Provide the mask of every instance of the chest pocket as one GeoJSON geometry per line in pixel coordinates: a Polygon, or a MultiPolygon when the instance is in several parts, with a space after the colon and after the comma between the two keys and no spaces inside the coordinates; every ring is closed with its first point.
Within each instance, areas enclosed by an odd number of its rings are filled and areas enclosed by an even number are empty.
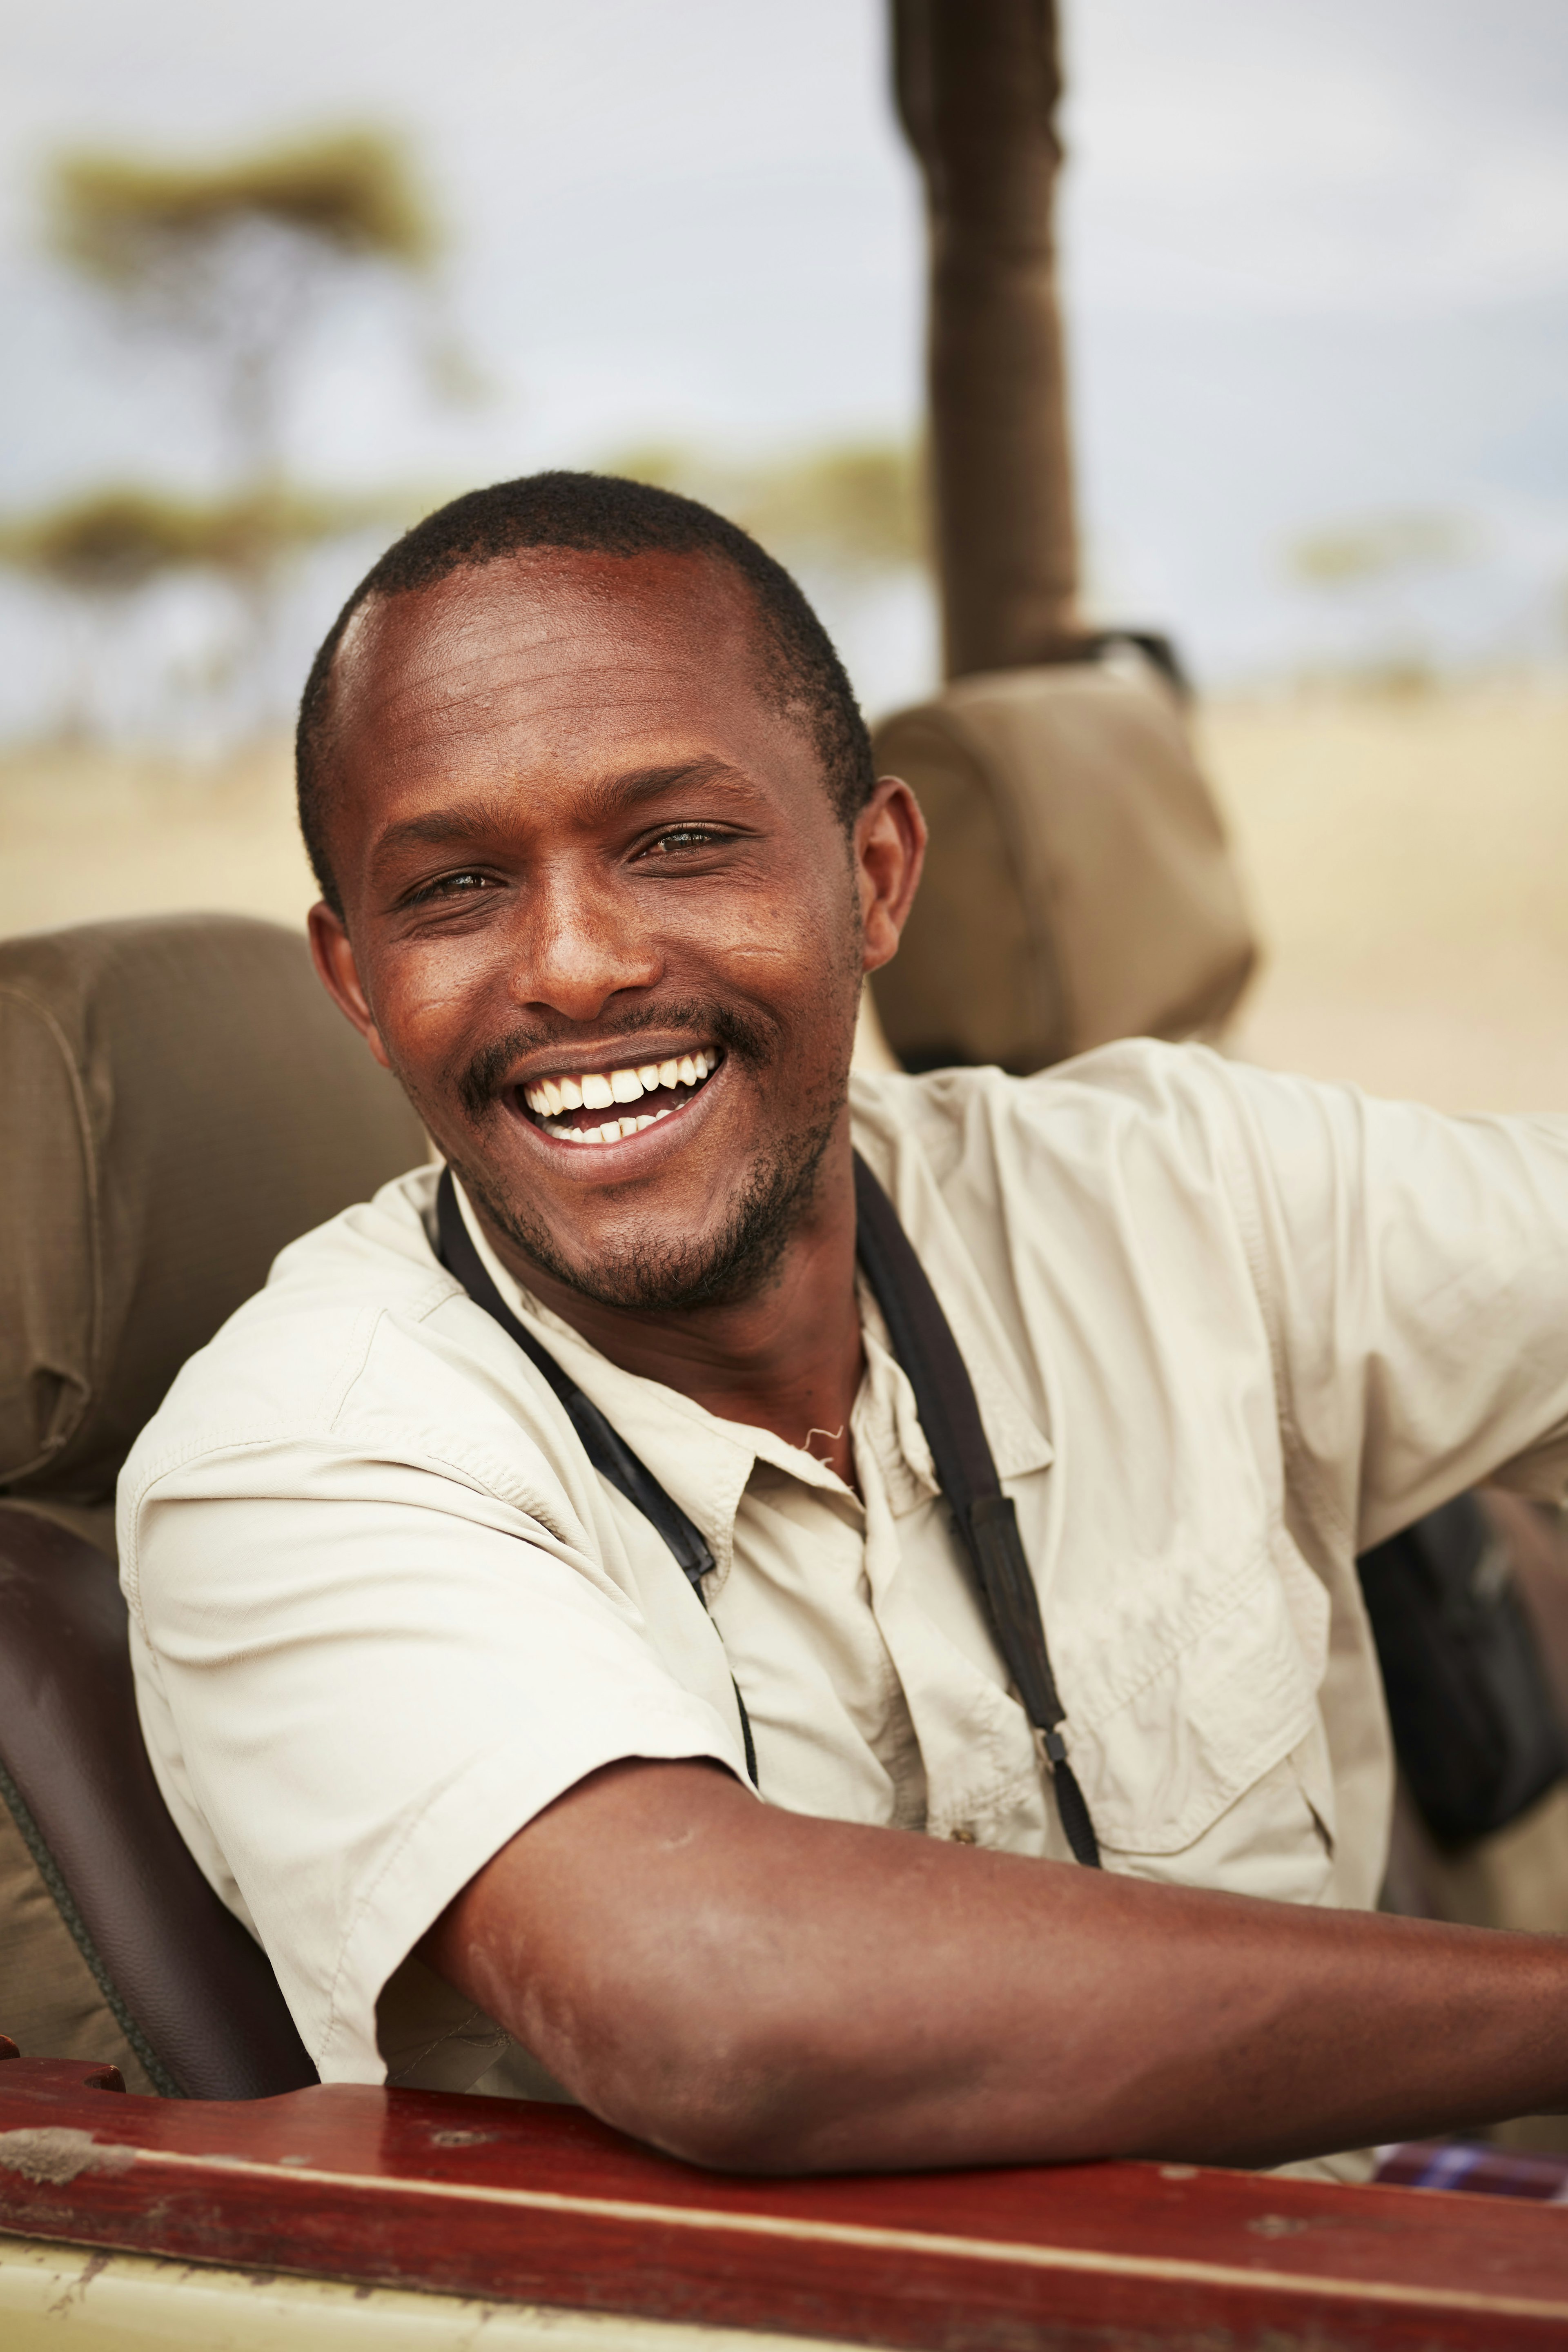
{"type": "Polygon", "coordinates": [[[1331,1851],[1334,1811],[1316,1701],[1327,1652],[1329,1598],[1282,1530],[1246,1567],[1208,1595],[1184,1623],[1162,1630],[1142,1621],[1137,1655],[1121,1671],[1104,1654],[1085,1679],[1087,1706],[1071,1707],[1072,1752],[1102,1844],[1130,1856],[1178,1856],[1250,1791],[1272,1788],[1257,1828],[1260,1840],[1278,1838],[1278,1787],[1287,1781],[1297,1792],[1291,1822],[1318,1864],[1331,1851]]]}

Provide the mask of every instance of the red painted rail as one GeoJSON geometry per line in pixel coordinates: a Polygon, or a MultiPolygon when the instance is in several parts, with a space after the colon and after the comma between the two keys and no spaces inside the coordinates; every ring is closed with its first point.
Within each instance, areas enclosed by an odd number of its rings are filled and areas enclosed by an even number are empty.
{"type": "Polygon", "coordinates": [[[335,2085],[238,2105],[115,2096],[112,2069],[16,2059],[0,2067],[0,2231],[79,2244],[425,2290],[952,2352],[1332,2352],[1332,2348],[1568,2347],[1568,2210],[1531,2203],[1381,2187],[1351,2190],[1186,2167],[1134,2164],[788,2181],[720,2177],[660,2158],[568,2108],[335,2085]]]}

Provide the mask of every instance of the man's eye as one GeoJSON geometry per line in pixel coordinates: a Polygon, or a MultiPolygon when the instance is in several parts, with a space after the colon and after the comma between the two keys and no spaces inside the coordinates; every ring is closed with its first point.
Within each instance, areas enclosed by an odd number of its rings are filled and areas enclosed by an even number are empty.
{"type": "Polygon", "coordinates": [[[475,870],[464,869],[439,877],[418,887],[408,895],[404,903],[408,907],[416,907],[440,898],[479,894],[489,886],[489,877],[475,870]]]}
{"type": "Polygon", "coordinates": [[[694,824],[673,827],[659,835],[649,845],[654,854],[668,854],[711,845],[723,837],[716,829],[694,824]]]}

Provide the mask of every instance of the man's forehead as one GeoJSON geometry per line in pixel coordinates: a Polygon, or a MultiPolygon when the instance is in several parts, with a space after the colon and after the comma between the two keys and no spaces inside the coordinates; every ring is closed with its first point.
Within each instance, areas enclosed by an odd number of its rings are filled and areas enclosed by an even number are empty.
{"type": "MultiPolygon", "coordinates": [[[[346,645],[331,720],[338,789],[334,828],[348,824],[363,855],[378,856],[386,835],[455,802],[531,825],[608,822],[649,777],[708,779],[711,790],[768,799],[821,793],[821,763],[814,737],[768,675],[748,583],[707,556],[602,558],[552,550],[465,570],[363,609],[363,631],[346,645]]],[[[346,872],[357,860],[346,836],[334,852],[346,872]]]]}
{"type": "Polygon", "coordinates": [[[345,634],[335,677],[336,718],[353,732],[422,705],[428,711],[501,698],[570,706],[577,690],[601,700],[610,680],[636,698],[637,680],[678,693],[685,683],[706,703],[716,690],[757,695],[761,687],[756,614],[747,588],[730,567],[706,555],[653,551],[629,557],[552,548],[533,550],[452,572],[427,586],[367,600],[345,634]]]}

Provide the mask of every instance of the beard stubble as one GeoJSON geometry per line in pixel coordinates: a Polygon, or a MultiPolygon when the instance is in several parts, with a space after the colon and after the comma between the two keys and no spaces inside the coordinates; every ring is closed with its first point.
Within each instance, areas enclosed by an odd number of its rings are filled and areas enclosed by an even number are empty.
{"type": "MultiPolygon", "coordinates": [[[[848,1092],[847,1066],[800,1127],[756,1154],[732,1191],[727,1213],[716,1231],[679,1240],[650,1223],[630,1234],[586,1269],[563,1255],[547,1226],[528,1213],[526,1203],[504,1201],[468,1155],[447,1154],[468,1196],[522,1257],[564,1286],[602,1306],[625,1311],[658,1313],[733,1304],[760,1293],[775,1276],[791,1240],[812,1215],[824,1160],[848,1092]]],[[[710,1034],[742,1064],[761,1071],[773,1056],[764,1029],[724,1007],[667,1004],[626,1027],[626,1038],[669,1023],[710,1034]]],[[[457,1091],[476,1125],[502,1115],[498,1098],[502,1074],[542,1040],[521,1033],[480,1050],[459,1075],[457,1091]]]]}

